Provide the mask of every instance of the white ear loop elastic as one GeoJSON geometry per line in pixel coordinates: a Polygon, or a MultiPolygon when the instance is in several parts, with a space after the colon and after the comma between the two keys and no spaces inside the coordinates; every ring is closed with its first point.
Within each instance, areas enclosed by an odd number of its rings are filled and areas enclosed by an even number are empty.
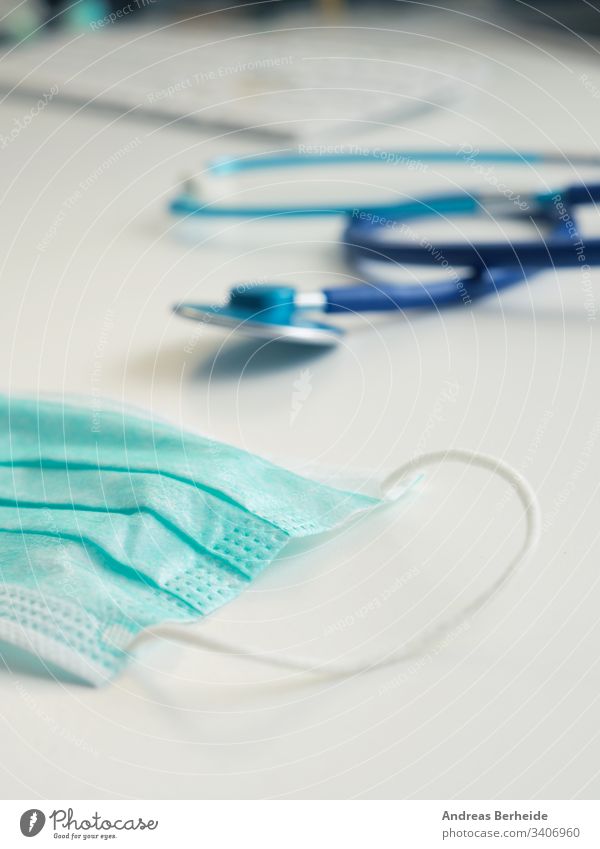
{"type": "Polygon", "coordinates": [[[410,472],[444,461],[457,461],[483,468],[502,478],[510,484],[522,503],[526,520],[526,531],[522,546],[496,580],[473,600],[438,625],[431,628],[421,637],[406,646],[382,656],[349,662],[324,661],[320,662],[298,656],[270,652],[258,649],[242,649],[234,644],[193,631],[187,626],[162,625],[143,631],[129,648],[150,637],[160,637],[214,652],[239,656],[289,670],[324,675],[330,678],[345,678],[369,671],[385,668],[423,655],[457,627],[483,609],[516,571],[517,567],[528,559],[539,542],[541,530],[541,510],[535,493],[527,481],[514,469],[506,463],[489,455],[458,449],[423,454],[402,465],[386,478],[381,489],[389,491],[410,472]]]}

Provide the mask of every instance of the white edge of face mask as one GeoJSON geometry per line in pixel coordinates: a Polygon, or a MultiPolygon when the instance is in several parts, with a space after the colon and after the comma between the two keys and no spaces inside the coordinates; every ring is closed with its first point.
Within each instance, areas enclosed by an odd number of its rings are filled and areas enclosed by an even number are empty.
{"type": "MultiPolygon", "coordinates": [[[[65,644],[25,626],[6,620],[0,620],[0,639],[27,652],[37,658],[43,663],[47,662],[76,677],[82,682],[95,686],[101,686],[107,684],[113,676],[102,666],[94,663],[90,658],[65,644]]],[[[52,673],[48,670],[48,676],[52,678],[52,673]]]]}

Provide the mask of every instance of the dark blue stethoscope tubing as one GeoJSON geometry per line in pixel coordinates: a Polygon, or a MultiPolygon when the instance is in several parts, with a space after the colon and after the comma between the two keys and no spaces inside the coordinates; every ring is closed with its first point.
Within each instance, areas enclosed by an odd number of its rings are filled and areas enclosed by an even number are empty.
{"type": "MultiPolygon", "coordinates": [[[[587,264],[600,264],[600,239],[588,239],[584,245],[575,227],[570,211],[570,203],[595,203],[600,194],[600,186],[595,184],[584,187],[570,187],[559,195],[540,195],[532,221],[543,219],[554,227],[550,238],[527,242],[460,244],[444,243],[433,246],[429,243],[419,245],[403,244],[401,240],[390,243],[380,240],[382,229],[402,226],[409,218],[445,214],[471,214],[477,212],[480,205],[476,197],[465,194],[465,202],[460,210],[444,202],[444,198],[424,198],[413,202],[417,216],[412,214],[411,203],[403,206],[410,214],[395,217],[375,216],[370,212],[349,216],[343,239],[346,254],[350,265],[356,267],[367,260],[377,263],[403,265],[436,265],[442,260],[447,267],[469,267],[473,273],[466,278],[422,286],[382,287],[389,305],[382,304],[380,297],[347,289],[346,293],[327,290],[326,297],[339,304],[347,294],[353,309],[357,309],[357,301],[361,301],[362,309],[389,309],[445,305],[463,300],[470,300],[522,281],[544,269],[580,266],[583,259],[587,264]],[[568,222],[563,220],[566,211],[568,222]]],[[[336,311],[332,301],[328,311],[336,311]]]]}
{"type": "MultiPolygon", "coordinates": [[[[574,267],[575,246],[571,244],[560,245],[549,243],[538,245],[531,243],[514,243],[510,245],[500,245],[493,243],[479,243],[475,246],[443,244],[436,245],[436,251],[443,255],[448,264],[455,266],[481,266],[497,268],[509,265],[520,265],[542,269],[550,267],[574,267]]],[[[414,246],[390,246],[385,249],[385,260],[400,265],[435,265],[435,260],[428,250],[414,246]]],[[[377,246],[376,242],[363,241],[358,243],[356,240],[345,249],[352,265],[372,256],[372,252],[377,246]]],[[[585,257],[588,264],[600,264],[600,240],[594,240],[585,243],[585,257]]]]}
{"type": "MultiPolygon", "coordinates": [[[[471,268],[471,274],[437,283],[413,285],[402,285],[373,282],[365,284],[324,290],[326,301],[325,312],[413,309],[456,305],[462,303],[466,305],[479,298],[524,281],[529,273],[516,256],[512,256],[510,263],[506,264],[506,252],[498,264],[488,263],[475,244],[452,256],[447,252],[448,245],[437,246],[433,252],[422,247],[400,248],[383,244],[375,239],[369,244],[362,233],[381,232],[381,223],[377,223],[370,212],[363,216],[349,215],[342,242],[350,267],[359,268],[361,261],[367,260],[388,265],[436,264],[442,261],[446,267],[459,266],[471,268]]],[[[396,219],[379,219],[393,226],[401,225],[411,218],[436,215],[457,214],[456,204],[447,204],[445,197],[419,199],[403,206],[411,212],[396,219]]],[[[480,207],[479,201],[475,196],[465,193],[458,214],[474,214],[480,207]]]]}
{"type": "MultiPolygon", "coordinates": [[[[446,280],[442,282],[416,285],[402,285],[379,282],[359,283],[348,286],[338,286],[322,290],[326,300],[324,311],[329,313],[350,311],[354,312],[387,311],[424,308],[428,309],[462,304],[468,305],[481,297],[496,293],[502,289],[524,282],[540,269],[530,269],[516,264],[510,267],[481,267],[472,269],[472,274],[467,276],[458,276],[453,280],[446,280]]],[[[382,262],[381,252],[373,250],[369,258],[377,262],[382,262]]]]}
{"type": "MultiPolygon", "coordinates": [[[[472,269],[470,274],[437,283],[413,285],[402,285],[372,282],[367,284],[325,290],[326,312],[432,308],[462,303],[468,304],[477,299],[523,282],[545,268],[561,265],[573,265],[576,258],[570,236],[565,237],[564,256],[552,250],[552,244],[542,239],[537,243],[503,244],[489,243],[466,245],[447,244],[418,246],[382,243],[378,238],[369,239],[369,235],[381,233],[381,222],[393,226],[401,225],[411,218],[458,213],[453,204],[447,205],[444,198],[421,198],[404,206],[412,211],[395,219],[374,219],[371,214],[349,216],[342,241],[350,266],[359,268],[361,261],[398,265],[435,265],[443,262],[446,268],[465,267],[472,269]],[[412,214],[413,206],[418,215],[412,214]]],[[[538,215],[554,225],[555,232],[564,236],[568,233],[555,207],[542,202],[538,215]]],[[[481,208],[477,197],[466,194],[459,214],[476,214],[481,208]]],[[[600,239],[596,245],[600,255],[600,239]]]]}
{"type": "Polygon", "coordinates": [[[527,271],[515,268],[510,271],[489,269],[483,278],[462,279],[462,291],[458,285],[445,283],[401,287],[388,284],[358,284],[352,287],[340,287],[324,290],[327,301],[324,311],[328,313],[347,312],[391,311],[436,308],[462,304],[466,306],[484,296],[496,293],[505,288],[524,282],[528,276],[527,271]]]}

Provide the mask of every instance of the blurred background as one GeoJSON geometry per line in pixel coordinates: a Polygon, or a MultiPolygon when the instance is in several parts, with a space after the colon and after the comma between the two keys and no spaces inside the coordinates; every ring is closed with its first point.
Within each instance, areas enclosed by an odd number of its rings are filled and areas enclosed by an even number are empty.
{"type": "MultiPolygon", "coordinates": [[[[21,38],[37,31],[39,27],[82,27],[108,14],[121,12],[129,5],[121,0],[82,0],[72,3],[55,0],[29,0],[16,4],[10,0],[1,0],[0,9],[3,15],[2,34],[5,39],[21,38]]],[[[447,8],[454,8],[481,14],[493,14],[506,20],[513,18],[537,27],[566,27],[587,34],[599,32],[598,3],[584,0],[534,0],[528,4],[521,0],[457,0],[443,4],[447,8]]],[[[414,10],[415,2],[405,3],[400,0],[347,0],[275,0],[253,3],[231,0],[227,5],[227,17],[230,21],[233,12],[241,18],[276,21],[278,17],[292,13],[318,13],[330,16],[338,16],[350,11],[368,14],[382,10],[397,12],[400,6],[406,14],[414,10]]],[[[223,3],[186,0],[134,0],[127,11],[128,22],[152,19],[183,20],[202,12],[218,12],[224,8],[223,3]]],[[[428,3],[428,14],[434,13],[436,8],[428,3]]]]}
{"type": "Polygon", "coordinates": [[[330,139],[336,123],[348,133],[367,130],[364,121],[392,119],[396,124],[438,107],[456,106],[468,94],[484,88],[493,64],[521,56],[540,56],[542,46],[592,55],[594,35],[600,31],[598,3],[585,0],[540,0],[529,4],[518,0],[456,0],[441,6],[408,0],[373,0],[368,3],[337,0],[261,0],[249,3],[181,2],[174,0],[77,0],[67,3],[50,0],[0,0],[0,93],[37,96],[53,84],[60,100],[93,107],[133,110],[142,115],[236,130],[246,128],[295,139],[314,135],[330,139]]]}

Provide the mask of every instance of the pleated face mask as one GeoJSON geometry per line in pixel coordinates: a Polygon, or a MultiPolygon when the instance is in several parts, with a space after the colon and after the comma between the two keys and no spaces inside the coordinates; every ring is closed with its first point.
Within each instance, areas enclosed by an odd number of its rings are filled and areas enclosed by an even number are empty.
{"type": "Polygon", "coordinates": [[[20,645],[88,681],[97,684],[118,672],[127,660],[127,647],[140,631],[161,622],[188,622],[202,617],[236,597],[278,554],[291,539],[329,531],[356,514],[376,506],[378,499],[325,486],[294,474],[246,452],[159,423],[116,411],[98,414],[84,408],[48,402],[0,398],[0,528],[2,535],[0,578],[0,638],[20,645]]]}
{"type": "Polygon", "coordinates": [[[233,599],[294,539],[330,531],[353,517],[378,506],[383,499],[350,491],[344,491],[304,478],[241,450],[121,411],[94,412],[84,407],[45,401],[0,398],[0,638],[24,649],[90,683],[101,684],[118,673],[131,657],[129,650],[140,634],[163,623],[192,623],[233,599]]]}

